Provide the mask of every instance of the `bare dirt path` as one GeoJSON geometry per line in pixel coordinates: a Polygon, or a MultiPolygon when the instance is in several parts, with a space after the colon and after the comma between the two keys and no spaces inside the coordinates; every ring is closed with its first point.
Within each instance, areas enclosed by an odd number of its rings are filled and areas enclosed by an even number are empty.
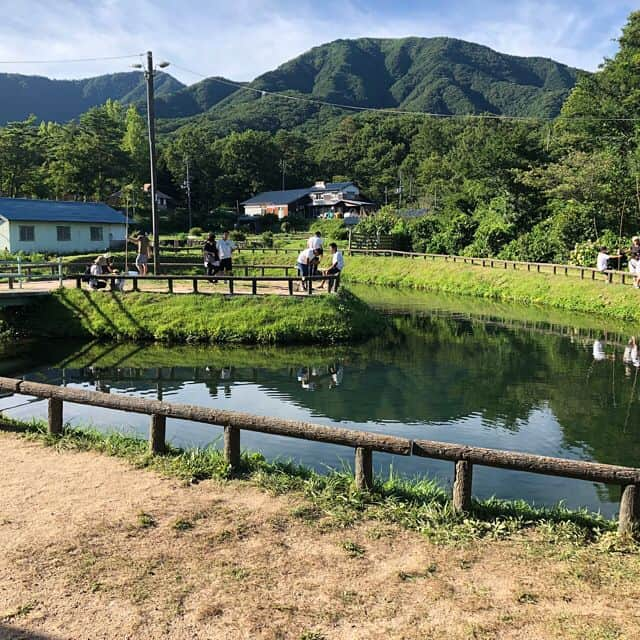
{"type": "Polygon", "coordinates": [[[123,461],[92,453],[60,453],[11,434],[0,433],[0,638],[97,640],[102,639],[278,639],[287,640],[471,638],[588,638],[592,639],[637,638],[640,622],[637,604],[640,593],[640,567],[637,557],[543,545],[531,537],[503,542],[481,541],[458,547],[437,546],[415,534],[373,521],[343,530],[331,525],[331,519],[307,521],[301,497],[274,497],[245,483],[204,482],[191,486],[131,467],[123,461]]]}

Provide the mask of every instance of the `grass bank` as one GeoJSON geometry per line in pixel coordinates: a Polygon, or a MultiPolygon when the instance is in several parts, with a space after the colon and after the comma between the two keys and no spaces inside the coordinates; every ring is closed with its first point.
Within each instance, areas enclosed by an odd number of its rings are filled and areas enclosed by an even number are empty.
{"type": "MultiPolygon", "coordinates": [[[[351,470],[330,470],[324,475],[287,461],[268,461],[259,453],[243,452],[239,479],[275,494],[295,494],[306,499],[310,505],[299,510],[298,517],[310,521],[323,520],[325,528],[347,527],[364,520],[373,520],[415,531],[438,543],[456,544],[485,537],[500,539],[534,528],[551,541],[578,544],[598,544],[604,549],[636,549],[632,540],[620,540],[616,535],[616,522],[585,510],[569,510],[561,506],[553,508],[536,508],[523,501],[508,501],[496,499],[474,500],[471,512],[465,515],[454,513],[448,492],[427,477],[410,479],[394,476],[391,469],[387,478],[376,478],[374,488],[370,493],[356,490],[351,470]]],[[[105,433],[93,429],[65,427],[62,436],[50,436],[43,422],[22,422],[5,420],[0,427],[61,451],[93,451],[124,459],[136,467],[152,470],[166,477],[174,477],[192,483],[211,479],[230,480],[229,468],[220,450],[213,447],[184,450],[172,447],[162,456],[149,453],[147,441],[115,432],[105,433]]]]}
{"type": "Polygon", "coordinates": [[[595,314],[627,322],[640,322],[640,293],[629,286],[608,285],[603,281],[584,281],[577,278],[488,268],[438,261],[434,262],[416,259],[354,256],[348,258],[344,282],[361,283],[472,296],[498,301],[545,306],[568,311],[595,314]]]}
{"type": "Polygon", "coordinates": [[[291,344],[336,343],[366,339],[384,330],[385,320],[380,314],[344,289],[337,295],[309,297],[196,295],[184,294],[92,292],[84,290],[62,289],[30,306],[7,311],[2,315],[7,328],[25,337],[78,338],[92,337],[101,339],[142,341],[268,344],[291,344]]]}

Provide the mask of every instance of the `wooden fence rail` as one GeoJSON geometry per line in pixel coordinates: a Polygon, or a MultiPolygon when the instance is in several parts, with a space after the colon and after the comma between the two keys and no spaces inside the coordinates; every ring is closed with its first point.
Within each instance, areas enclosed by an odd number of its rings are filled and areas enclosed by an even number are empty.
{"type": "Polygon", "coordinates": [[[242,430],[296,438],[354,448],[355,481],[360,490],[370,490],[373,486],[373,451],[397,455],[412,456],[451,461],[455,464],[453,492],[453,507],[458,512],[470,511],[471,506],[473,465],[479,465],[619,485],[622,489],[618,526],[618,531],[625,534],[634,532],[640,522],[640,469],[507,451],[424,440],[414,441],[400,437],[315,424],[311,423],[223,410],[57,386],[4,377],[0,377],[0,391],[48,399],[48,429],[50,434],[59,435],[63,429],[63,401],[142,414],[150,415],[149,447],[152,453],[161,453],[165,450],[166,418],[174,418],[224,427],[224,456],[232,471],[237,472],[240,462],[240,439],[242,430]]]}
{"type": "Polygon", "coordinates": [[[605,277],[610,285],[616,281],[621,284],[631,284],[634,279],[632,274],[621,271],[609,270],[602,272],[594,268],[575,265],[514,261],[495,258],[482,258],[442,254],[434,254],[402,251],[389,249],[354,249],[346,250],[349,255],[357,254],[387,257],[403,257],[415,259],[420,258],[433,261],[440,260],[447,262],[460,263],[489,268],[494,268],[518,270],[525,270],[529,272],[546,273],[565,276],[574,275],[582,280],[587,279],[595,280],[598,274],[605,277]]]}
{"type": "Polygon", "coordinates": [[[97,276],[75,275],[76,289],[81,289],[84,277],[113,283],[119,281],[131,281],[133,291],[140,291],[139,282],[167,282],[168,293],[174,293],[174,283],[178,281],[190,281],[193,293],[198,293],[198,282],[211,282],[215,280],[228,283],[228,294],[233,295],[238,293],[234,286],[235,283],[251,283],[251,295],[257,295],[258,283],[286,283],[288,287],[288,295],[294,295],[294,284],[304,285],[306,295],[312,295],[314,290],[313,283],[325,280],[333,283],[333,290],[338,291],[340,284],[340,274],[332,275],[320,275],[303,277],[297,276],[227,276],[215,274],[215,276],[201,275],[149,275],[145,276],[118,274],[106,274],[97,276]]]}

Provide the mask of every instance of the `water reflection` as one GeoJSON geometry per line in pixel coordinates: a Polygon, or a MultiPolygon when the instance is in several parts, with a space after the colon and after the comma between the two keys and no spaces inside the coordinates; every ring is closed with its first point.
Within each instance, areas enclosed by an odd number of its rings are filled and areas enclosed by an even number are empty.
{"type": "MultiPolygon", "coordinates": [[[[465,299],[463,312],[437,305],[435,299],[429,308],[405,308],[396,301],[393,331],[362,346],[310,348],[231,348],[190,346],[170,347],[117,344],[26,344],[7,349],[0,363],[1,375],[22,375],[37,381],[278,416],[400,435],[411,438],[426,438],[635,466],[640,465],[638,349],[634,340],[617,333],[496,315],[496,311],[474,313],[465,299]]],[[[617,508],[618,490],[556,478],[480,469],[474,481],[477,494],[525,498],[548,504],[564,498],[570,506],[585,505],[611,513],[617,508]]],[[[269,456],[289,456],[321,469],[351,454],[343,448],[247,433],[242,446],[259,449],[269,456]]],[[[65,419],[145,432],[148,418],[71,405],[66,410],[65,419]]],[[[429,472],[450,481],[450,464],[376,455],[379,470],[393,461],[395,470],[410,474],[429,472]]],[[[210,427],[170,420],[169,437],[178,445],[204,445],[220,435],[210,427]]],[[[47,412],[43,403],[24,404],[29,399],[0,398],[0,408],[18,417],[47,412]]]]}

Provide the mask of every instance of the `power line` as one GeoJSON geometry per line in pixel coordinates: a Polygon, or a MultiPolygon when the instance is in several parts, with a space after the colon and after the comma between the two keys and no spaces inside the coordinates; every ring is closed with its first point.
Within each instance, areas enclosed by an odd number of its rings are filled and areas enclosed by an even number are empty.
{"type": "Polygon", "coordinates": [[[89,62],[104,61],[137,58],[143,55],[141,52],[137,54],[133,54],[118,56],[111,56],[87,58],[66,59],[48,60],[0,60],[0,64],[4,65],[19,64],[57,64],[76,63],[89,62]]]}
{"type": "Polygon", "coordinates": [[[560,120],[587,120],[607,122],[635,122],[640,121],[639,117],[631,117],[601,118],[594,116],[564,116],[560,115],[556,117],[526,116],[514,116],[498,114],[447,114],[431,112],[369,107],[350,105],[286,94],[253,87],[240,83],[203,74],[172,63],[173,67],[195,76],[239,89],[259,94],[263,97],[268,95],[277,98],[345,110],[360,112],[370,112],[391,115],[406,115],[436,118],[492,120],[508,120],[526,122],[554,122],[560,120]]]}

